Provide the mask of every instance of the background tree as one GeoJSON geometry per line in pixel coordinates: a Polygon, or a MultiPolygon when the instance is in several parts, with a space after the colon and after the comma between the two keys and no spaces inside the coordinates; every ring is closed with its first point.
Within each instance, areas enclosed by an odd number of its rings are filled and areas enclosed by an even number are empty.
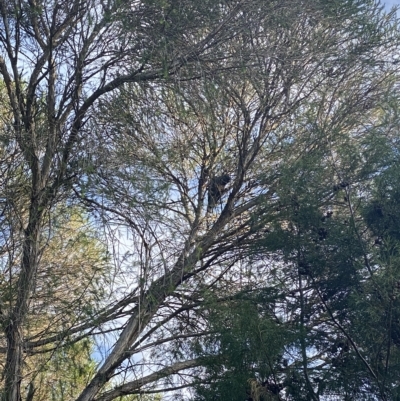
{"type": "MultiPolygon", "coordinates": [[[[82,211],[76,208],[61,208],[52,216],[52,220],[46,224],[48,228],[48,236],[42,244],[41,262],[37,273],[38,284],[31,300],[31,308],[23,329],[26,340],[26,355],[24,359],[23,387],[28,389],[30,400],[67,400],[77,396],[94,372],[96,365],[92,358],[93,345],[86,335],[74,336],[75,329],[92,318],[96,311],[102,308],[107,294],[104,290],[107,279],[106,268],[108,264],[108,258],[105,249],[91,230],[88,221],[82,217],[82,211]]],[[[15,273],[15,265],[19,263],[20,255],[15,251],[12,259],[3,258],[4,262],[1,277],[1,302],[4,307],[15,302],[15,287],[18,277],[15,273]]],[[[7,343],[2,339],[2,352],[5,353],[7,343]]],[[[4,369],[5,357],[1,361],[4,369]]]]}

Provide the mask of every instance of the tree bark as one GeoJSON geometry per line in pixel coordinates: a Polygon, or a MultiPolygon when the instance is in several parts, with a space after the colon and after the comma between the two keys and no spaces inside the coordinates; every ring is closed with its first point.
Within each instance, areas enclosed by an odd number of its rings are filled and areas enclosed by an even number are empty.
{"type": "Polygon", "coordinates": [[[21,265],[21,270],[17,284],[17,296],[15,304],[9,316],[7,325],[5,331],[7,342],[7,354],[5,370],[5,388],[3,398],[4,401],[21,401],[22,362],[23,346],[24,340],[23,327],[29,308],[29,304],[32,291],[35,285],[35,278],[38,266],[39,246],[39,238],[44,207],[41,203],[39,194],[32,197],[29,224],[24,233],[23,254],[21,265]]]}

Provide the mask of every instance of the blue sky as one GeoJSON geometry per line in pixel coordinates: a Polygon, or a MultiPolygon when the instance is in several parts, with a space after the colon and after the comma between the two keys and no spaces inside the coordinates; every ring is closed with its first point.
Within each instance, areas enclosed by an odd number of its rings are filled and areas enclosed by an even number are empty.
{"type": "Polygon", "coordinates": [[[400,5],[400,0],[383,0],[382,3],[383,4],[387,7],[390,8],[393,6],[398,5],[400,5]]]}

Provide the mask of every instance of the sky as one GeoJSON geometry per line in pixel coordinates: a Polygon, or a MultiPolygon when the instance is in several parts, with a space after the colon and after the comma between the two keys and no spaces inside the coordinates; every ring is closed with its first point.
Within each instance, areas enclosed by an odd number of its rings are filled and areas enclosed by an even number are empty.
{"type": "Polygon", "coordinates": [[[382,4],[384,4],[386,8],[391,9],[391,7],[395,6],[399,6],[400,4],[400,0],[382,0],[382,4]]]}
{"type": "Polygon", "coordinates": [[[391,7],[396,5],[400,5],[400,0],[387,0],[383,2],[387,7],[391,7]]]}

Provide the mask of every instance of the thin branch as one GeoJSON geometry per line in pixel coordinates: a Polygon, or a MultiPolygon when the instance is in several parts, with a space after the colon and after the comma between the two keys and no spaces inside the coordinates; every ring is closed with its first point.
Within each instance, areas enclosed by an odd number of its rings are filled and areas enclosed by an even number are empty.
{"type": "Polygon", "coordinates": [[[142,378],[125,384],[117,387],[110,391],[104,393],[95,399],[98,401],[110,401],[116,398],[121,396],[140,393],[142,387],[159,380],[162,378],[175,374],[183,370],[189,369],[195,367],[200,366],[202,362],[200,359],[194,359],[181,362],[177,362],[170,366],[164,368],[160,370],[142,378]]]}

